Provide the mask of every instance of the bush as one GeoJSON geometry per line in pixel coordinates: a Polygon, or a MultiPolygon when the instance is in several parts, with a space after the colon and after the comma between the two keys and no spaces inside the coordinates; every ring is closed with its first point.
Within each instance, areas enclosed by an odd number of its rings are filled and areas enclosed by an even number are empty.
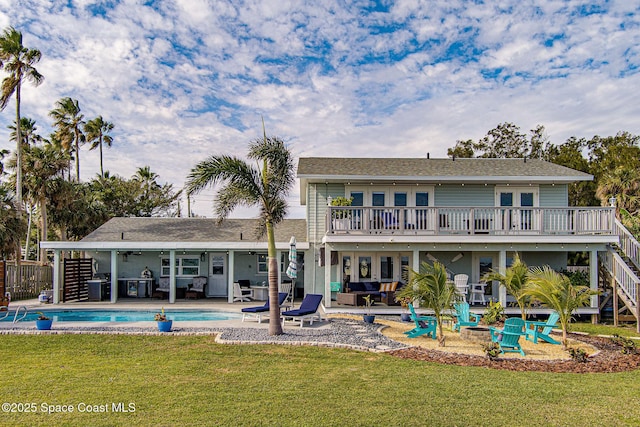
{"type": "Polygon", "coordinates": [[[631,338],[622,337],[618,334],[614,334],[611,339],[612,342],[620,346],[622,354],[636,354],[637,350],[635,342],[631,338]]]}
{"type": "Polygon", "coordinates": [[[588,360],[588,356],[585,350],[584,349],[578,348],[569,347],[567,350],[571,357],[573,361],[579,362],[582,363],[586,363],[588,360]]]}
{"type": "Polygon", "coordinates": [[[482,347],[487,357],[491,360],[497,360],[497,359],[500,354],[500,348],[499,344],[495,342],[490,342],[492,343],[488,343],[482,344],[482,347]]]}
{"type": "Polygon", "coordinates": [[[496,302],[490,301],[488,306],[485,311],[482,318],[484,322],[488,325],[494,324],[500,321],[504,321],[505,318],[504,309],[500,302],[496,302]]]}

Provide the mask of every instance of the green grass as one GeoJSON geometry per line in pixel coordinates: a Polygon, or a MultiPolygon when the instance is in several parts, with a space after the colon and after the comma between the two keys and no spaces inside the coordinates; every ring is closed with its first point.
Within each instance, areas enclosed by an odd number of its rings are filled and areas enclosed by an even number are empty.
{"type": "Polygon", "coordinates": [[[219,425],[248,426],[263,425],[286,426],[448,426],[463,425],[486,426],[518,425],[525,426],[553,425],[572,426],[640,425],[640,371],[611,374],[550,374],[440,365],[342,349],[269,345],[253,346],[218,345],[211,337],[175,336],[78,335],[6,335],[1,337],[0,362],[3,375],[0,390],[3,402],[36,403],[38,413],[1,413],[2,425],[73,425],[112,426],[219,425]],[[54,405],[107,405],[109,413],[44,414],[40,411],[43,403],[54,405]],[[113,413],[111,405],[119,402],[135,404],[135,412],[113,413]]]}
{"type": "Polygon", "coordinates": [[[575,332],[582,332],[594,335],[605,335],[610,336],[614,334],[617,334],[624,337],[635,337],[640,338],[640,334],[636,333],[636,324],[618,324],[621,326],[615,327],[613,325],[599,324],[585,323],[579,322],[581,323],[570,323],[570,331],[575,332]]]}

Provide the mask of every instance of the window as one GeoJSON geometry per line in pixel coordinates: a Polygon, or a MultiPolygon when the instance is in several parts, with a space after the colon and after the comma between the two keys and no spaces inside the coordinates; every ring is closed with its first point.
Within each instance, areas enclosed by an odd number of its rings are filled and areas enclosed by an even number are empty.
{"type": "Polygon", "coordinates": [[[372,206],[381,207],[385,206],[385,193],[383,192],[373,192],[372,195],[372,206]]]}
{"type": "Polygon", "coordinates": [[[258,254],[257,257],[257,270],[258,274],[264,273],[268,273],[268,265],[267,254],[258,254]]]}
{"type": "Polygon", "coordinates": [[[407,193],[405,192],[398,192],[394,193],[394,206],[407,206],[407,193]]]}
{"type": "Polygon", "coordinates": [[[364,206],[364,193],[362,192],[351,192],[350,196],[352,199],[352,206],[364,206]]]}
{"type": "Polygon", "coordinates": [[[427,192],[416,192],[415,196],[416,198],[415,202],[415,206],[429,206],[429,193],[427,192]]]}
{"type": "MultiPolygon", "coordinates": [[[[182,257],[176,257],[175,262],[175,273],[178,277],[182,276],[191,277],[200,275],[200,258],[197,256],[189,257],[191,256],[186,256],[182,257]]],[[[161,276],[169,276],[171,272],[170,262],[170,258],[164,256],[161,260],[161,276]]]]}
{"type": "Polygon", "coordinates": [[[371,279],[371,257],[369,256],[360,256],[359,259],[358,266],[359,278],[360,280],[365,279],[371,279]]]}
{"type": "Polygon", "coordinates": [[[383,280],[389,281],[393,280],[393,257],[389,256],[380,256],[380,279],[383,280]]]}

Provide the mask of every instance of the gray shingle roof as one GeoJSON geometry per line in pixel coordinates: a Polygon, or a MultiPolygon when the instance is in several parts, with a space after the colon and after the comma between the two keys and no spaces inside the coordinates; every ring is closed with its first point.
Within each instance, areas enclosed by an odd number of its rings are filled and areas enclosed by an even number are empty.
{"type": "MultiPolygon", "coordinates": [[[[266,242],[266,236],[256,240],[255,233],[257,219],[227,219],[219,225],[216,219],[199,218],[130,218],[118,217],[110,220],[81,240],[83,242],[114,242],[118,241],[131,242],[266,242]]],[[[298,242],[306,242],[306,219],[286,219],[275,227],[275,238],[277,242],[288,242],[291,236],[295,236],[298,242]]]]}
{"type": "Polygon", "coordinates": [[[354,179],[372,177],[380,180],[386,177],[390,179],[418,179],[425,180],[443,178],[467,180],[506,177],[514,179],[535,178],[555,178],[567,182],[579,180],[592,180],[592,176],[588,174],[542,160],[532,159],[493,159],[478,158],[470,159],[462,158],[454,159],[398,158],[344,158],[311,157],[299,159],[298,168],[298,177],[307,179],[336,177],[354,179]]]}

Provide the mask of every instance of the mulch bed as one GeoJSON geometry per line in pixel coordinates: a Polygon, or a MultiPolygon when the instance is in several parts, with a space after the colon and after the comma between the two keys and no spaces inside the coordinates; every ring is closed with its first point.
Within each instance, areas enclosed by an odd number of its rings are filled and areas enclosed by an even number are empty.
{"type": "Polygon", "coordinates": [[[621,353],[621,347],[613,342],[608,338],[570,334],[571,338],[588,343],[597,348],[599,352],[592,356],[585,362],[578,362],[571,360],[565,360],[547,361],[506,358],[501,357],[493,361],[484,356],[480,356],[456,354],[416,347],[388,352],[394,356],[406,359],[410,359],[462,366],[474,366],[515,371],[528,371],[566,373],[608,373],[628,371],[640,368],[640,354],[629,355],[621,353]]]}

